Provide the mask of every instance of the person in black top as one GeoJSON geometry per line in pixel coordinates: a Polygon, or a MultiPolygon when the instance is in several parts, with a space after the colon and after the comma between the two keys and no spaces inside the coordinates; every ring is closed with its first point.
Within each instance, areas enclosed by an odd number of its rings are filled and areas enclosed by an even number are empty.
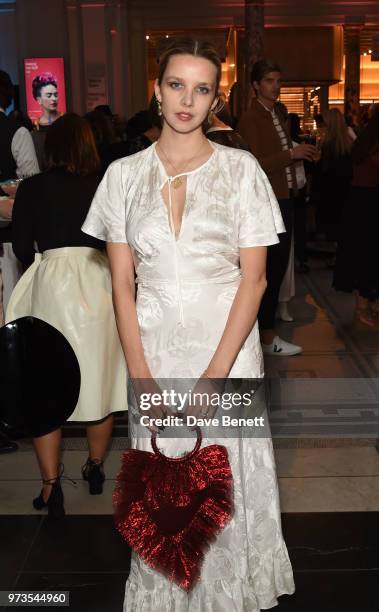
{"type": "Polygon", "coordinates": [[[101,169],[102,175],[104,174],[110,164],[117,159],[124,157],[128,154],[128,147],[126,141],[116,141],[116,136],[114,126],[111,117],[98,110],[93,110],[85,115],[85,117],[89,123],[93,132],[98,152],[101,162],[101,169]]]}
{"type": "MultiPolygon", "coordinates": [[[[330,242],[337,242],[340,219],[348,196],[352,175],[351,149],[353,142],[348,132],[343,115],[338,109],[330,109],[325,116],[325,130],[321,144],[321,156],[315,167],[313,181],[313,187],[318,209],[318,215],[321,228],[325,232],[326,240],[330,242]]],[[[334,257],[328,265],[334,268],[334,257]]]]}
{"type": "Polygon", "coordinates": [[[352,147],[352,165],[353,173],[351,187],[341,215],[333,283],[335,289],[356,295],[353,324],[358,329],[374,332],[379,332],[379,276],[378,255],[379,193],[379,105],[376,110],[372,115],[367,126],[359,134],[352,147]]]}
{"type": "Polygon", "coordinates": [[[35,174],[39,172],[39,168],[31,135],[25,127],[21,126],[5,114],[5,111],[12,101],[14,93],[14,87],[8,74],[0,69],[0,197],[0,215],[1,219],[0,232],[0,252],[5,258],[0,262],[3,284],[3,293],[0,297],[0,305],[5,310],[12,290],[22,274],[11,248],[12,234],[12,226],[6,221],[11,219],[14,194],[16,189],[15,185],[10,186],[7,182],[35,174]]]}
{"type": "Polygon", "coordinates": [[[233,120],[225,103],[219,110],[217,108],[208,117],[209,128],[207,128],[206,135],[209,140],[227,146],[238,149],[249,151],[249,147],[237,131],[233,129],[232,124],[233,124],[233,120]]]}
{"type": "MultiPolygon", "coordinates": [[[[47,322],[62,332],[74,350],[80,366],[81,386],[77,405],[69,420],[88,422],[87,435],[89,446],[89,457],[82,471],[84,479],[89,481],[91,494],[101,493],[104,479],[103,464],[113,425],[112,412],[126,409],[126,369],[113,312],[110,272],[102,241],[84,234],[81,229],[99,182],[100,163],[91,129],[87,121],[74,114],[67,114],[53,123],[46,137],[46,156],[50,170],[23,181],[16,195],[13,212],[13,247],[16,255],[28,269],[13,291],[6,316],[7,322],[23,316],[34,316],[47,322]],[[40,253],[35,256],[34,247],[36,242],[40,253]]],[[[43,483],[41,494],[32,502],[37,510],[47,506],[50,514],[57,517],[64,515],[63,497],[60,485],[60,445],[61,433],[59,429],[33,440],[40,467],[43,483]]]]}
{"type": "Polygon", "coordinates": [[[15,122],[18,127],[25,127],[30,133],[33,129],[33,124],[31,120],[28,115],[24,114],[20,109],[16,109],[12,111],[8,115],[11,120],[15,122]]]}
{"type": "Polygon", "coordinates": [[[13,213],[13,248],[16,255],[26,268],[33,263],[35,256],[34,241],[37,241],[39,252],[65,247],[90,247],[102,251],[105,243],[85,235],[80,229],[86,217],[91,202],[99,183],[98,174],[83,176],[69,172],[64,167],[54,166],[52,168],[21,183],[17,193],[13,213]]]}
{"type": "Polygon", "coordinates": [[[147,148],[157,141],[161,133],[162,125],[161,116],[155,95],[153,95],[150,101],[149,108],[135,114],[132,118],[128,120],[126,129],[127,137],[126,145],[127,149],[126,156],[132,155],[147,148]]]}

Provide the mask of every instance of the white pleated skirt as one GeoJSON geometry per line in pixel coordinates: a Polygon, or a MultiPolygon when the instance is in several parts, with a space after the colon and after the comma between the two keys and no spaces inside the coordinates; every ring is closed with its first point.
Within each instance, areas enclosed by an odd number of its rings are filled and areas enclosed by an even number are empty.
{"type": "Polygon", "coordinates": [[[34,316],[52,325],[64,335],[72,347],[79,362],[81,377],[81,387],[77,406],[68,421],[99,421],[115,411],[123,411],[127,409],[127,374],[125,362],[117,331],[112,302],[111,277],[106,255],[95,249],[87,247],[67,247],[44,251],[43,255],[37,254],[34,262],[22,276],[12,293],[6,313],[6,323],[24,316],[34,316]]]}

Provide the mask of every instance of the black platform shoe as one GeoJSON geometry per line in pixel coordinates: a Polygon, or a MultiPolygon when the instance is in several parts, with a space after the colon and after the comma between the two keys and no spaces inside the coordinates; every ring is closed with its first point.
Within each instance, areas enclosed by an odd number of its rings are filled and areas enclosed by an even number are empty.
{"type": "Polygon", "coordinates": [[[36,510],[40,510],[47,507],[49,517],[55,519],[60,519],[65,516],[64,503],[64,499],[60,481],[60,475],[59,477],[42,481],[44,485],[49,485],[53,487],[46,503],[43,498],[43,488],[41,491],[40,495],[33,500],[33,505],[36,510]]]}
{"type": "Polygon", "coordinates": [[[91,495],[95,495],[102,494],[103,490],[103,485],[105,478],[103,467],[103,461],[97,462],[88,458],[85,464],[82,468],[82,475],[84,480],[88,481],[89,485],[89,491],[91,495]]]}

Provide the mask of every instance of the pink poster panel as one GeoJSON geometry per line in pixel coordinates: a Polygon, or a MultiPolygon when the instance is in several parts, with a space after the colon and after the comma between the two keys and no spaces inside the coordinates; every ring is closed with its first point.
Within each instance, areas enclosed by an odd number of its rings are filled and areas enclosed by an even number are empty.
{"type": "Polygon", "coordinates": [[[35,123],[40,122],[46,124],[52,123],[59,115],[66,112],[66,100],[64,70],[64,58],[29,58],[24,60],[27,112],[31,120],[35,123]]]}

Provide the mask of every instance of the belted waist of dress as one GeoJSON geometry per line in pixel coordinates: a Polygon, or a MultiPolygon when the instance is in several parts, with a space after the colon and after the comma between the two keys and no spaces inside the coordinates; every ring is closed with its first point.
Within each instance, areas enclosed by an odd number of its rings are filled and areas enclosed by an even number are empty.
{"type": "MultiPolygon", "coordinates": [[[[232,278],[219,277],[221,278],[214,277],[208,278],[181,278],[181,285],[197,285],[205,286],[212,285],[234,285],[239,282],[241,278],[241,274],[240,273],[232,278]]],[[[136,283],[142,286],[150,286],[154,287],[161,286],[174,286],[178,283],[175,278],[169,279],[153,278],[149,278],[137,276],[136,283]]]]}
{"type": "Polygon", "coordinates": [[[104,257],[103,252],[98,249],[90,247],[62,247],[60,248],[50,249],[46,250],[41,254],[36,254],[36,259],[38,255],[39,255],[42,260],[54,258],[74,256],[90,257],[97,256],[104,257]]]}

